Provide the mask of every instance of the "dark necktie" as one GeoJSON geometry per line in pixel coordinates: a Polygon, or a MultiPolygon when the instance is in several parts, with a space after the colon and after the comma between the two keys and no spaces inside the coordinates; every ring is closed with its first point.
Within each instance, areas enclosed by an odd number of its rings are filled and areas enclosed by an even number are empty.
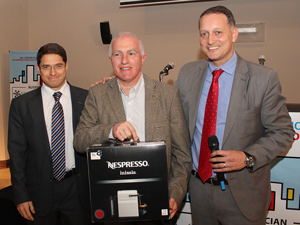
{"type": "Polygon", "coordinates": [[[58,181],[59,181],[64,177],[65,173],[65,130],[64,117],[63,108],[59,100],[63,93],[59,92],[55,92],[53,95],[55,99],[55,103],[53,108],[52,111],[52,126],[51,131],[52,129],[51,142],[51,152],[53,168],[53,172],[54,178],[58,181]]]}
{"type": "Polygon", "coordinates": [[[216,131],[217,111],[218,106],[219,86],[218,80],[220,76],[223,72],[223,70],[219,69],[221,70],[217,70],[213,71],[213,78],[208,95],[205,110],[204,121],[203,126],[201,143],[200,150],[200,155],[199,159],[198,172],[202,181],[204,182],[208,180],[212,175],[212,171],[211,164],[209,161],[211,153],[211,152],[208,145],[208,137],[212,135],[215,135],[216,131]]]}

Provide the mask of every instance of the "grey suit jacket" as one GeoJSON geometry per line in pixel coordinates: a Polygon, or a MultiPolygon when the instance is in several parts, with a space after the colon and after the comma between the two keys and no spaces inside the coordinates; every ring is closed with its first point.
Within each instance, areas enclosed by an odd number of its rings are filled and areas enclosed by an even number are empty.
{"type": "MultiPolygon", "coordinates": [[[[15,204],[18,204],[32,200],[37,216],[45,216],[49,214],[51,210],[54,196],[53,195],[54,188],[53,183],[53,177],[51,153],[44,117],[41,91],[40,87],[36,89],[12,100],[9,115],[8,144],[8,150],[10,157],[10,162],[11,178],[15,204]]],[[[75,152],[76,171],[78,188],[82,205],[87,209],[89,206],[89,195],[87,173],[87,164],[85,154],[79,154],[75,152]]],[[[80,88],[75,87],[70,85],[71,96],[72,100],[73,122],[73,131],[75,132],[88,91],[80,88]]]]}
{"type": "MultiPolygon", "coordinates": [[[[222,146],[222,150],[235,150],[247,152],[255,157],[255,166],[250,170],[246,168],[240,171],[232,172],[226,174],[233,196],[241,212],[250,220],[258,220],[265,216],[270,202],[270,161],[286,149],[293,139],[294,132],[289,114],[285,105],[285,99],[281,94],[281,88],[277,72],[273,70],[260,65],[244,60],[238,56],[237,64],[232,89],[231,98],[229,104],[222,146]]],[[[208,60],[202,60],[185,64],[181,69],[178,79],[175,85],[180,89],[180,96],[186,120],[189,127],[190,135],[192,142],[196,122],[198,107],[208,66],[208,60]]]]}
{"type": "MultiPolygon", "coordinates": [[[[166,142],[167,158],[167,164],[169,175],[169,197],[173,197],[179,206],[186,193],[188,182],[192,166],[191,162],[190,143],[188,131],[186,126],[177,88],[166,84],[154,81],[144,75],[145,87],[145,131],[146,141],[158,141],[163,140],[166,142]]],[[[88,147],[96,143],[102,143],[109,140],[109,133],[114,124],[126,121],[126,118],[121,96],[116,78],[110,80],[104,85],[98,85],[90,89],[81,118],[76,131],[74,139],[74,146],[77,152],[85,152],[88,147]]]]}

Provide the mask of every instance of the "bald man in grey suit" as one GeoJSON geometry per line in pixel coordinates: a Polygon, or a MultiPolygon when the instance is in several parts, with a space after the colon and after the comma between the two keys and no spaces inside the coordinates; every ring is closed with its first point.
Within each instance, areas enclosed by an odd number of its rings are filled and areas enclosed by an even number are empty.
{"type": "Polygon", "coordinates": [[[115,138],[122,141],[126,139],[131,139],[145,141],[166,141],[166,147],[169,189],[169,196],[170,218],[174,216],[186,193],[191,170],[191,158],[189,137],[179,96],[179,92],[177,88],[173,86],[153,80],[142,73],[141,68],[146,57],[144,52],[142,43],[134,34],[128,33],[122,33],[113,39],[110,48],[110,58],[116,77],[110,80],[103,85],[98,85],[90,89],[81,118],[74,137],[74,148],[79,152],[85,152],[88,147],[96,143],[102,143],[109,140],[109,138],[115,138]]]}
{"type": "Polygon", "coordinates": [[[233,49],[233,44],[239,36],[232,13],[226,7],[218,6],[207,10],[200,16],[199,25],[201,50],[207,55],[208,59],[187,63],[181,68],[179,76],[175,84],[180,89],[180,96],[192,143],[193,170],[189,185],[193,223],[197,224],[214,225],[224,224],[251,225],[265,224],[266,215],[271,198],[270,191],[270,161],[286,149],[293,139],[294,132],[289,114],[285,105],[285,99],[281,94],[281,88],[277,72],[265,67],[242,59],[233,49]],[[204,183],[201,179],[198,172],[200,146],[206,101],[210,85],[212,81],[212,71],[219,69],[224,71],[219,79],[219,94],[217,114],[216,135],[220,142],[220,150],[212,153],[209,161],[214,172],[225,172],[225,191],[222,191],[215,174],[204,183]]]}

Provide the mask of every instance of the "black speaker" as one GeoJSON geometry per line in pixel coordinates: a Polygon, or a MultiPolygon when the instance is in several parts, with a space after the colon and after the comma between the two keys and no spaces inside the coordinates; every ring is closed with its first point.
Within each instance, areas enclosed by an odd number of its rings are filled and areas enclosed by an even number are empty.
{"type": "Polygon", "coordinates": [[[105,22],[100,22],[100,31],[103,44],[110,44],[112,39],[112,36],[110,30],[109,21],[103,21],[105,22]]]}

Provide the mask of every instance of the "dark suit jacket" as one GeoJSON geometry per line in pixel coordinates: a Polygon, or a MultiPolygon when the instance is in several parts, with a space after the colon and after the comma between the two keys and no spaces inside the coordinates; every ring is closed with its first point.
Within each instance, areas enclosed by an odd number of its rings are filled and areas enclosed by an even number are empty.
{"type": "MultiPolygon", "coordinates": [[[[169,196],[175,199],[179,206],[186,193],[192,165],[191,161],[190,144],[188,132],[185,122],[181,104],[180,102],[178,89],[176,87],[152,80],[148,77],[144,75],[145,87],[145,133],[146,141],[158,141],[163,140],[166,142],[167,158],[167,163],[169,174],[169,196]]],[[[110,80],[104,85],[98,85],[90,89],[85,104],[85,108],[82,113],[74,138],[74,146],[77,152],[85,152],[88,147],[96,143],[102,143],[109,140],[109,133],[114,124],[126,121],[126,118],[121,96],[116,78],[110,80]]]]}
{"type": "MultiPolygon", "coordinates": [[[[50,213],[53,202],[53,181],[53,175],[50,148],[44,117],[41,92],[41,86],[38,89],[34,90],[12,100],[9,115],[8,144],[8,150],[10,157],[10,162],[11,178],[15,204],[18,204],[32,200],[37,216],[44,216],[50,213]]],[[[89,208],[89,200],[86,158],[85,154],[78,154],[76,151],[75,158],[76,170],[78,189],[80,194],[80,198],[84,208],[89,208]]],[[[72,100],[73,120],[73,127],[74,133],[78,123],[88,91],[80,88],[74,87],[70,85],[71,96],[72,100]]]]}
{"type": "MultiPolygon", "coordinates": [[[[232,89],[231,98],[229,104],[222,146],[222,150],[235,150],[247,152],[255,157],[255,164],[252,170],[245,168],[240,171],[227,173],[228,182],[234,198],[241,212],[250,220],[257,220],[265,217],[270,201],[270,161],[285,150],[292,141],[294,133],[289,114],[285,105],[285,99],[281,94],[281,88],[277,72],[273,70],[260,65],[244,60],[238,56],[237,64],[232,89]]],[[[180,91],[180,96],[186,120],[189,127],[191,142],[193,139],[199,102],[203,87],[208,65],[208,60],[202,60],[185,64],[181,69],[176,85],[180,91]]]]}

